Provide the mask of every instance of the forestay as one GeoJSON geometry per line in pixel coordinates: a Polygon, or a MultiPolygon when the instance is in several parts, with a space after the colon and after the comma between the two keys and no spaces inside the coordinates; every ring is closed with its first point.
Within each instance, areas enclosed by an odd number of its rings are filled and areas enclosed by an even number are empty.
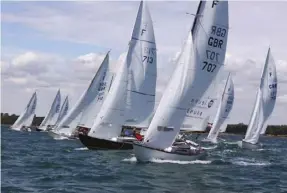
{"type": "Polygon", "coordinates": [[[55,123],[58,117],[57,115],[59,114],[61,102],[61,97],[60,90],[58,90],[56,95],[50,108],[47,114],[42,122],[39,127],[40,129],[45,130],[46,130],[48,125],[55,125],[55,123]]]}
{"type": "Polygon", "coordinates": [[[216,139],[220,131],[220,129],[225,120],[227,119],[229,114],[231,111],[233,105],[234,97],[234,86],[231,75],[229,73],[222,96],[220,100],[216,115],[211,129],[207,137],[207,139],[213,142],[216,142],[216,139]]]}
{"type": "Polygon", "coordinates": [[[189,106],[191,100],[199,101],[208,89],[216,77],[224,62],[226,50],[228,31],[228,1],[201,1],[194,24],[192,32],[190,32],[178,61],[176,69],[165,91],[145,136],[144,143],[148,146],[163,149],[171,146],[182,124],[187,111],[187,107],[191,108],[195,107],[195,104],[189,106]],[[193,33],[194,39],[194,43],[192,38],[193,33]]]}
{"type": "Polygon", "coordinates": [[[265,133],[266,127],[263,126],[271,114],[274,108],[276,100],[277,92],[277,76],[275,63],[273,59],[269,48],[267,56],[262,74],[261,79],[260,86],[258,90],[255,104],[249,124],[247,130],[244,140],[245,141],[250,143],[255,144],[257,143],[260,135],[261,132],[261,134],[265,133]]]}
{"type": "Polygon", "coordinates": [[[155,101],[155,90],[157,73],[156,60],[156,48],[152,20],[146,2],[141,1],[131,39],[127,55],[124,62],[118,72],[106,101],[105,100],[103,106],[96,119],[91,132],[88,135],[99,138],[108,139],[119,136],[121,132],[123,124],[144,127],[148,126],[154,109],[155,101]]]}
{"type": "MultiPolygon", "coordinates": [[[[55,129],[55,130],[68,135],[72,133],[76,128],[76,127],[79,123],[82,114],[88,106],[92,103],[99,94],[103,90],[108,89],[107,85],[108,83],[105,85],[101,85],[103,77],[107,77],[109,76],[104,76],[108,67],[109,59],[109,52],[108,52],[105,57],[100,67],[95,75],[86,91],[85,91],[73,107],[63,119],[55,129]]],[[[101,100],[104,98],[100,98],[101,100]]]]}
{"type": "Polygon", "coordinates": [[[27,105],[25,109],[12,126],[11,128],[14,129],[21,129],[22,126],[30,126],[32,123],[34,116],[37,103],[37,96],[36,92],[34,92],[27,105]]]}

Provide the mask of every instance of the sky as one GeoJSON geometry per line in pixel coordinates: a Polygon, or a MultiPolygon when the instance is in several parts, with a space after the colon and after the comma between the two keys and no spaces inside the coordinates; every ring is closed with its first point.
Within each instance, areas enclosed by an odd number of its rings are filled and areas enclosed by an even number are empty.
{"type": "MultiPolygon", "coordinates": [[[[98,68],[106,52],[111,50],[110,57],[115,72],[119,56],[127,50],[139,4],[137,1],[89,1],[85,2],[77,1],[69,2],[65,1],[43,2],[2,2],[1,17],[1,112],[21,114],[33,92],[37,89],[38,103],[36,111],[37,116],[45,116],[59,87],[63,97],[69,94],[70,104],[74,104],[88,85],[98,68]]],[[[227,51],[225,63],[225,71],[231,71],[235,87],[235,101],[228,123],[248,123],[254,104],[257,90],[259,85],[261,73],[269,45],[276,63],[278,78],[278,93],[275,108],[268,122],[270,124],[287,124],[286,116],[287,112],[287,24],[284,20],[287,16],[287,2],[281,1],[229,1],[229,31],[227,51]]],[[[194,17],[185,13],[195,13],[199,1],[148,1],[153,22],[158,52],[158,69],[157,92],[161,94],[175,66],[175,59],[178,54],[192,24],[194,17]]],[[[220,84],[222,89],[227,75],[223,73],[220,84]]]]}

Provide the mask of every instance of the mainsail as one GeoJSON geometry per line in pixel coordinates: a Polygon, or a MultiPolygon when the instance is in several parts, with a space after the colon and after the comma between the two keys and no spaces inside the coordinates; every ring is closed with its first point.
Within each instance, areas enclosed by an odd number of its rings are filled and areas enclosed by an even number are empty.
{"type": "Polygon", "coordinates": [[[217,87],[217,82],[215,79],[214,81],[201,98],[202,99],[198,100],[191,99],[189,106],[190,108],[187,109],[185,118],[182,125],[181,126],[181,130],[190,131],[205,131],[208,124],[209,118],[212,112],[212,109],[216,107],[215,103],[217,102],[216,93],[215,91],[217,87]]]}
{"type": "Polygon", "coordinates": [[[233,105],[234,97],[234,87],[231,75],[230,76],[230,72],[226,81],[225,87],[220,101],[219,104],[215,118],[211,129],[207,137],[207,139],[213,142],[216,142],[216,139],[220,131],[221,126],[228,117],[228,116],[231,111],[233,105]]]}
{"type": "Polygon", "coordinates": [[[98,71],[99,76],[97,81],[99,86],[98,93],[96,97],[92,99],[92,100],[85,110],[83,110],[80,120],[78,125],[81,126],[88,127],[86,128],[91,128],[95,119],[101,108],[104,100],[109,92],[111,86],[113,81],[114,76],[110,69],[109,62],[104,62],[103,64],[98,71]]]}
{"type": "Polygon", "coordinates": [[[69,102],[68,97],[67,95],[62,105],[57,119],[55,123],[55,125],[56,127],[63,118],[64,117],[65,117],[69,109],[69,102]]]}
{"type": "MultiPolygon", "coordinates": [[[[186,115],[182,125],[181,126],[181,130],[190,131],[205,131],[208,124],[209,118],[211,114],[213,109],[216,105],[217,101],[217,97],[216,93],[218,82],[218,78],[214,79],[212,83],[211,83],[206,91],[200,99],[191,99],[189,106],[188,104],[189,107],[186,112],[186,115]]],[[[200,1],[195,18],[191,31],[193,36],[193,40],[195,40],[195,34],[199,29],[200,31],[200,21],[199,17],[202,17],[206,5],[204,1],[200,1]]],[[[204,51],[206,52],[199,53],[203,55],[204,55],[212,61],[214,61],[218,62],[218,53],[212,52],[209,50],[204,51]]],[[[215,6],[217,2],[213,2],[213,6],[215,6]]],[[[203,31],[199,33],[207,33],[203,31]]],[[[204,56],[199,56],[202,57],[206,57],[204,56]]]]}
{"type": "MultiPolygon", "coordinates": [[[[99,99],[97,97],[103,90],[108,89],[109,82],[108,84],[108,81],[105,85],[101,84],[104,77],[105,80],[109,75],[108,76],[107,71],[109,64],[109,52],[108,52],[105,57],[100,67],[95,75],[86,91],[81,96],[73,107],[68,113],[56,127],[55,130],[61,133],[69,135],[75,130],[77,125],[79,124],[80,120],[82,114],[95,99],[99,99]]],[[[100,98],[101,101],[104,98],[100,98]]]]}
{"type": "Polygon", "coordinates": [[[146,2],[141,1],[131,39],[127,55],[124,61],[121,65],[118,71],[110,92],[105,101],[97,117],[91,130],[88,135],[92,137],[107,139],[119,136],[123,125],[124,124],[143,127],[147,127],[153,112],[155,103],[155,89],[157,73],[156,60],[156,48],[152,20],[146,2]]]}
{"type": "Polygon", "coordinates": [[[50,109],[42,122],[39,127],[39,129],[44,130],[46,130],[48,125],[55,125],[55,123],[57,119],[60,109],[61,101],[61,97],[60,90],[58,90],[56,95],[50,108],[50,109]]]}
{"type": "Polygon", "coordinates": [[[142,1],[140,4],[135,24],[133,31],[131,40],[129,45],[129,49],[127,57],[127,63],[129,71],[128,80],[127,96],[126,117],[127,119],[125,124],[130,125],[141,127],[147,127],[150,122],[149,118],[153,112],[155,105],[156,82],[157,74],[157,61],[156,46],[154,34],[153,25],[150,13],[148,7],[146,3],[142,1]]]}
{"type": "Polygon", "coordinates": [[[25,109],[21,114],[16,121],[11,127],[12,129],[16,130],[20,130],[22,126],[31,126],[34,116],[37,103],[37,96],[36,92],[34,92],[27,105],[25,109]]]}
{"type": "Polygon", "coordinates": [[[253,144],[257,144],[260,134],[261,132],[261,134],[265,133],[266,127],[263,126],[271,114],[274,108],[276,100],[277,92],[277,80],[276,67],[269,48],[267,56],[262,74],[261,79],[260,86],[258,90],[255,104],[249,124],[247,130],[245,137],[243,141],[253,144]]]}
{"type": "Polygon", "coordinates": [[[196,103],[191,103],[194,105],[190,105],[191,100],[198,101],[203,97],[212,83],[216,78],[218,73],[223,65],[225,57],[228,32],[228,1],[201,1],[200,4],[198,14],[196,15],[194,25],[191,32],[190,32],[178,60],[176,69],[165,91],[145,136],[144,141],[145,144],[154,148],[164,149],[171,146],[184,120],[188,105],[191,108],[195,107],[196,103]]]}

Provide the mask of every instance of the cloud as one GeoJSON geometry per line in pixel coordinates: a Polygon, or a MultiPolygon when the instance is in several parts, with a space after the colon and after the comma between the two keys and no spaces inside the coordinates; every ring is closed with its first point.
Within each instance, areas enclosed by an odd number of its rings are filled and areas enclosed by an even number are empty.
{"type": "MultiPolygon", "coordinates": [[[[69,94],[74,102],[88,86],[88,85],[97,71],[105,56],[105,54],[91,53],[80,55],[74,58],[66,58],[56,55],[34,51],[25,51],[27,52],[18,53],[7,58],[7,56],[4,61],[1,61],[1,73],[2,85],[1,89],[3,94],[3,100],[10,100],[11,99],[10,95],[18,93],[18,96],[30,94],[36,90],[40,92],[41,99],[39,100],[42,107],[43,103],[45,108],[40,108],[40,114],[44,116],[45,109],[50,108],[41,101],[48,101],[48,105],[53,96],[60,87],[63,93],[69,94]]],[[[110,61],[112,68],[116,68],[117,60],[110,58],[110,61]]],[[[12,111],[19,113],[19,107],[22,106],[28,102],[20,100],[23,102],[17,107],[13,105],[17,110],[12,111]]],[[[2,103],[4,109],[11,109],[11,107],[6,107],[12,103],[2,103]]]]}
{"type": "Polygon", "coordinates": [[[279,96],[278,99],[279,102],[287,104],[287,94],[286,94],[279,96]]]}
{"type": "MultiPolygon", "coordinates": [[[[116,64],[118,55],[126,50],[132,31],[139,2],[97,2],[6,2],[2,3],[2,25],[10,27],[9,33],[3,31],[4,38],[11,34],[25,39],[27,34],[20,30],[13,30],[15,26],[34,31],[39,37],[39,50],[44,41],[56,40],[57,43],[70,42],[83,43],[83,46],[93,45],[101,51],[95,50],[83,51],[75,53],[76,46],[64,46],[59,48],[73,54],[64,57],[61,50],[57,54],[39,52],[37,48],[31,49],[20,48],[16,51],[6,49],[1,60],[1,67],[2,81],[5,92],[5,100],[11,99],[16,95],[23,95],[25,88],[31,91],[36,88],[41,88],[39,93],[41,100],[50,101],[54,94],[56,89],[61,88],[65,93],[70,94],[75,101],[89,83],[108,49],[112,49],[111,53],[117,56],[111,59],[116,64]],[[11,7],[18,11],[12,11],[11,7]]],[[[230,1],[230,26],[225,66],[226,72],[222,74],[220,81],[220,90],[224,85],[228,70],[232,73],[235,86],[235,104],[229,122],[248,122],[250,113],[253,107],[268,47],[270,44],[277,67],[278,77],[278,99],[271,122],[286,122],[283,117],[286,105],[287,84],[287,58],[286,37],[287,25],[282,25],[282,19],[286,14],[285,8],[286,2],[240,2],[230,1]]],[[[195,13],[199,2],[153,2],[148,2],[153,20],[158,53],[158,74],[157,93],[162,93],[176,65],[175,62],[192,23],[194,17],[185,14],[186,12],[195,13]]],[[[47,109],[46,103],[42,103],[42,109],[47,109]]],[[[26,103],[22,101],[13,110],[17,109],[20,105],[26,103]]],[[[7,104],[3,109],[10,109],[7,104]]],[[[55,48],[61,44],[54,44],[55,48]]]]}

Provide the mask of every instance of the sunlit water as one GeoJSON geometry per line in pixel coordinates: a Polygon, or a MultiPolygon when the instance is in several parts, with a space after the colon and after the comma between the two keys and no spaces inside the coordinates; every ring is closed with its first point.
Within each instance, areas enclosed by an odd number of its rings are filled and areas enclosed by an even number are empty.
{"type": "Polygon", "coordinates": [[[50,192],[54,193],[69,192],[81,193],[88,192],[173,192],[198,192],[202,193],[217,192],[287,192],[287,139],[266,137],[261,140],[265,146],[257,150],[242,150],[234,143],[242,138],[242,136],[229,135],[221,136],[227,141],[207,150],[209,152],[206,160],[184,161],[171,161],[155,160],[151,163],[138,163],[132,151],[91,151],[84,147],[76,140],[55,140],[43,132],[23,132],[11,131],[6,127],[2,127],[2,192],[30,192],[41,193],[50,192]]]}

